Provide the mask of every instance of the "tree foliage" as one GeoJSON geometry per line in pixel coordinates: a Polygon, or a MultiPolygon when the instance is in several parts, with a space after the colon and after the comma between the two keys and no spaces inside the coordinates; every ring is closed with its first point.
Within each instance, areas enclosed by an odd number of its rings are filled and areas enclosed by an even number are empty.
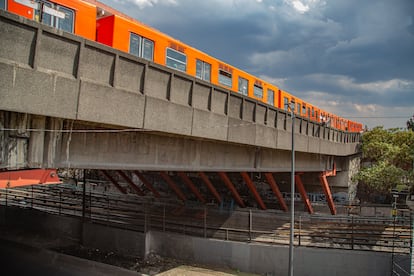
{"type": "Polygon", "coordinates": [[[413,117],[408,120],[407,123],[407,129],[413,131],[414,131],[414,114],[413,117]]]}
{"type": "Polygon", "coordinates": [[[362,162],[363,166],[359,173],[355,175],[354,180],[358,180],[360,184],[364,184],[371,188],[371,190],[379,192],[386,193],[397,186],[402,185],[413,185],[413,170],[414,148],[414,131],[404,131],[397,129],[386,130],[381,127],[377,127],[364,133],[362,137],[362,151],[363,155],[362,162]]]}

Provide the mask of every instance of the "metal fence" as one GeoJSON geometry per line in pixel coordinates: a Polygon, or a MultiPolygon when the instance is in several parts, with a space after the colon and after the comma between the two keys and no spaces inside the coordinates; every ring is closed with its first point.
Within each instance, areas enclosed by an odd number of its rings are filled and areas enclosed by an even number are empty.
{"type": "MultiPolygon", "coordinates": [[[[269,211],[242,209],[231,211],[208,205],[203,206],[156,200],[154,198],[96,192],[89,186],[85,193],[78,186],[62,185],[37,185],[0,190],[0,204],[7,206],[17,206],[23,208],[31,208],[46,212],[62,215],[78,216],[88,220],[134,231],[145,232],[152,230],[173,232],[187,235],[226,240],[275,244],[289,244],[290,219],[289,215],[275,210],[269,211]]],[[[411,224],[410,217],[370,217],[352,216],[310,215],[303,213],[297,213],[295,220],[295,246],[300,246],[381,251],[402,254],[410,254],[411,236],[411,224]]]]}

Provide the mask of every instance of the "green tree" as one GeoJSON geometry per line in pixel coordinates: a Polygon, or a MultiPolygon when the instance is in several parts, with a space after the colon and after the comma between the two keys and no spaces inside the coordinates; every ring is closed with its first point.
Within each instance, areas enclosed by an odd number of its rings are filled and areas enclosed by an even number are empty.
{"type": "Polygon", "coordinates": [[[410,118],[407,122],[407,129],[413,131],[414,131],[414,114],[413,117],[410,118]]]}
{"type": "Polygon", "coordinates": [[[389,194],[390,189],[403,185],[413,186],[413,182],[414,136],[414,131],[403,131],[399,129],[392,129],[386,130],[381,127],[377,127],[364,133],[362,137],[362,169],[353,177],[362,185],[366,185],[370,191],[385,194],[389,194]]]}

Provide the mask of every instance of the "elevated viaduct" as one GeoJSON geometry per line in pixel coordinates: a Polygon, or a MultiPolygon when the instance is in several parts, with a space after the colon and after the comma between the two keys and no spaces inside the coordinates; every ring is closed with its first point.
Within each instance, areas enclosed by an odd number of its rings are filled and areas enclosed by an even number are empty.
{"type": "MultiPolygon", "coordinates": [[[[0,11],[0,169],[8,170],[28,168],[72,168],[101,170],[118,187],[117,180],[112,178],[110,170],[122,170],[119,174],[130,186],[134,184],[129,172],[136,171],[140,174],[157,171],[179,199],[186,201],[190,192],[198,201],[205,202],[205,197],[188,176],[196,173],[218,202],[222,198],[216,183],[212,184],[209,179],[213,173],[241,207],[245,206],[231,175],[238,175],[262,210],[266,208],[254,180],[261,178],[269,187],[282,209],[288,210],[277,184],[289,182],[287,176],[291,169],[292,118],[289,112],[253,100],[182,73],[144,60],[91,41],[0,11]],[[178,183],[170,176],[177,176],[182,180],[178,183]]],[[[357,170],[360,134],[339,131],[296,116],[294,134],[296,157],[296,185],[309,212],[313,212],[306,192],[316,181],[318,189],[324,192],[332,213],[336,213],[332,197],[331,187],[346,189],[352,185],[351,176],[357,170]],[[325,176],[331,176],[329,185],[325,176]]],[[[140,181],[145,185],[145,177],[140,181]]]]}

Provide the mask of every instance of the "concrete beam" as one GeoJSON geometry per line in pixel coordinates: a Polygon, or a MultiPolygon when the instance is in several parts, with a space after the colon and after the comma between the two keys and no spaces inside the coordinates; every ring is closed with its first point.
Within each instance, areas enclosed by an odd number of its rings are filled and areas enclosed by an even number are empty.
{"type": "MultiPolygon", "coordinates": [[[[0,11],[0,35],[2,39],[0,43],[0,98],[0,110],[41,115],[41,116],[84,121],[123,128],[137,128],[162,132],[168,135],[178,135],[203,139],[210,139],[226,143],[233,143],[266,149],[289,150],[291,139],[290,128],[291,120],[286,112],[210,84],[201,82],[186,74],[136,58],[98,43],[80,38],[71,34],[59,32],[53,28],[0,11]]],[[[358,152],[358,134],[340,133],[336,130],[324,128],[322,132],[320,124],[298,117],[295,132],[297,152],[343,156],[351,155],[358,152]]]]}

